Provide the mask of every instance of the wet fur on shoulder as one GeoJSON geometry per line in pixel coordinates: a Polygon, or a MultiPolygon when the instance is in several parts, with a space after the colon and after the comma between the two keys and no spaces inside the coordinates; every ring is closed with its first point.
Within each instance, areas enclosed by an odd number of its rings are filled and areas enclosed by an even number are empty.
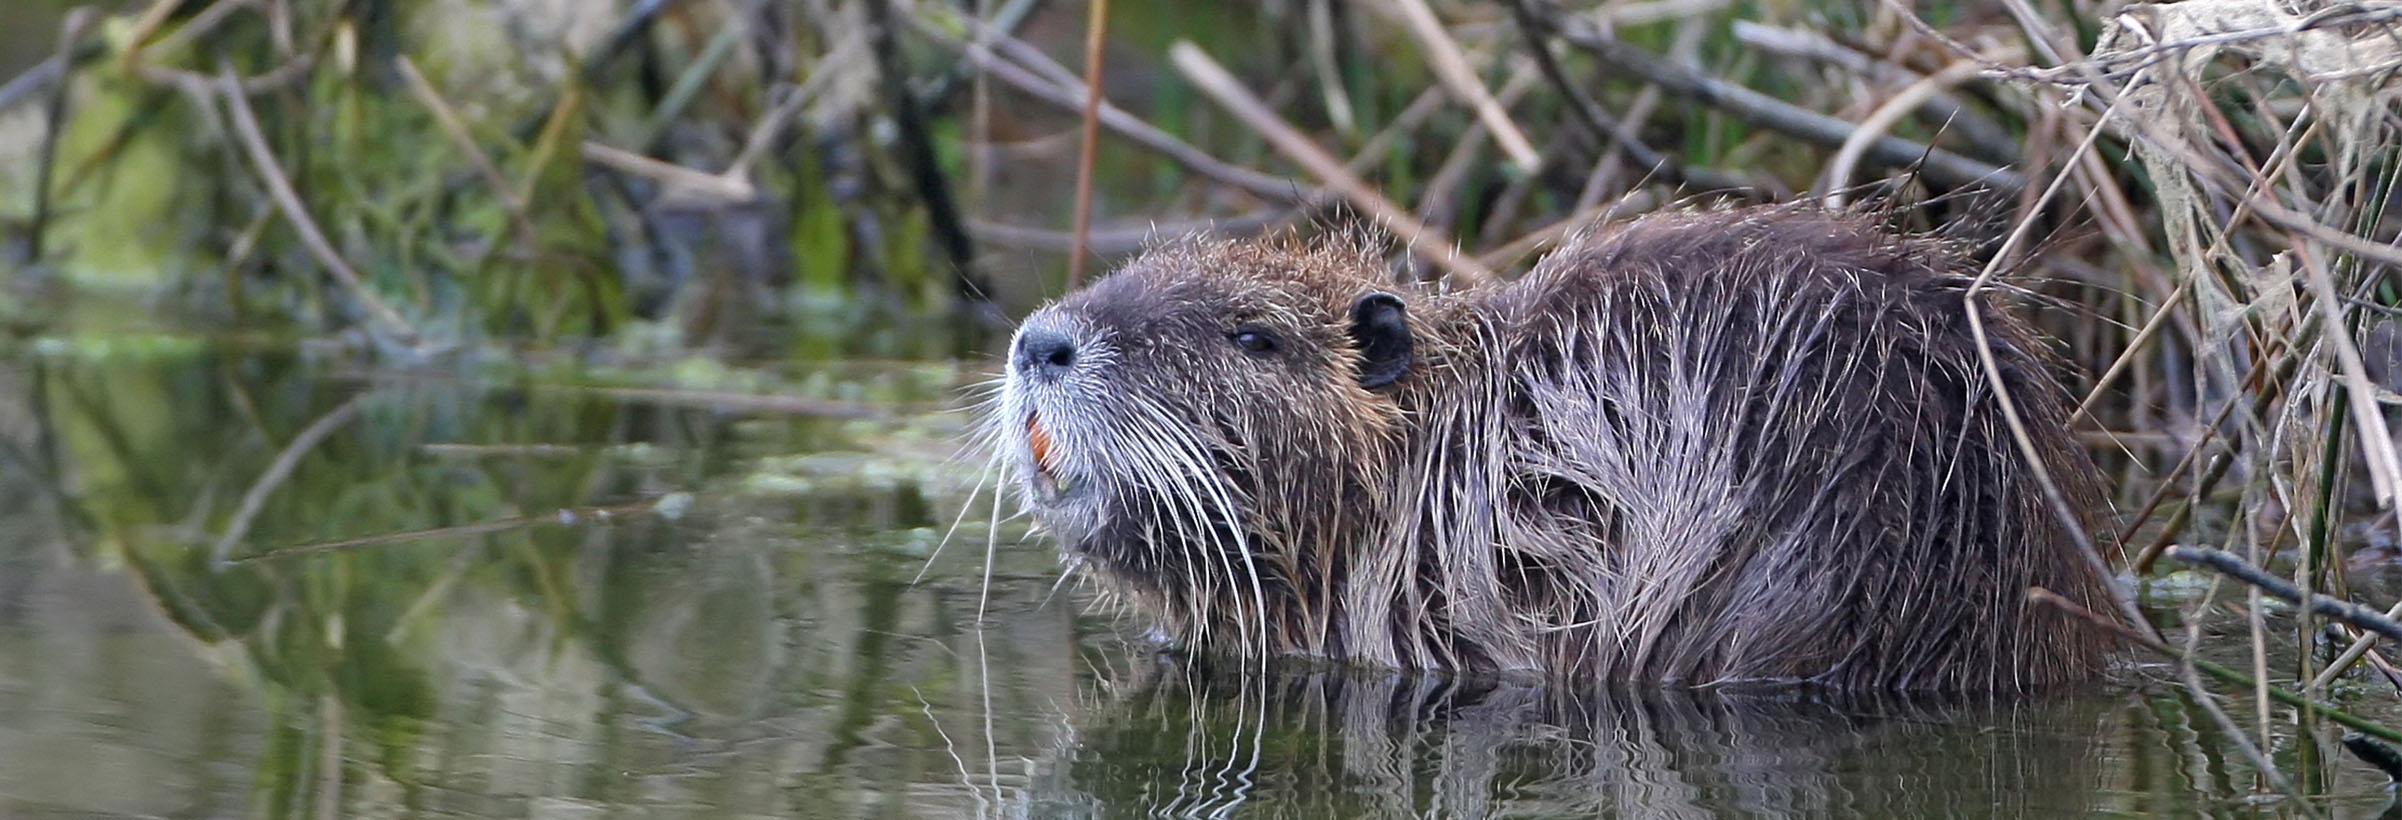
{"type": "Polygon", "coordinates": [[[2005,424],[1968,325],[1964,295],[1973,272],[1944,244],[1893,235],[1860,216],[1790,206],[1656,215],[1587,232],[1514,281],[1452,292],[1392,285],[1366,243],[1175,242],[1030,318],[1013,346],[1011,376],[987,423],[1036,516],[1089,575],[1160,617],[1169,636],[1202,653],[1254,658],[1296,654],[1376,665],[1706,684],[1769,679],[1877,689],[2022,690],[2092,676],[2103,663],[2104,635],[2024,602],[2031,585],[2108,612],[2108,587],[2050,509],[2033,471],[2047,471],[2080,516],[2100,509],[2094,470],[2068,436],[2063,395],[2034,333],[1994,299],[1978,305],[1999,371],[2037,446],[2041,465],[2027,464],[2005,424]]]}

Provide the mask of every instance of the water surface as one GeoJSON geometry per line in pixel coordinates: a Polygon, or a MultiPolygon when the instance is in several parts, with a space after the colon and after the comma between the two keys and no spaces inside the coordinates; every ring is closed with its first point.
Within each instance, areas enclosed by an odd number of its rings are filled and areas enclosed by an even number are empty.
{"type": "MultiPolygon", "coordinates": [[[[1197,670],[1136,642],[1141,623],[1099,608],[1059,575],[1051,548],[970,498],[980,476],[972,459],[954,458],[966,420],[953,407],[979,363],[838,360],[752,369],[657,361],[624,373],[674,374],[664,384],[532,362],[373,373],[274,345],[118,335],[108,341],[33,339],[0,361],[0,817],[306,817],[1977,816],[2300,814],[2295,801],[2275,798],[2213,721],[2152,668],[2052,698],[1994,701],[1834,700],[1806,693],[1557,692],[1510,684],[1319,670],[1197,670]]],[[[2334,730],[2277,712],[2271,755],[2328,816],[2373,816],[2393,806],[2382,776],[2340,751],[2334,730]]],[[[2249,704],[2225,704],[2249,728],[2249,704]]]]}

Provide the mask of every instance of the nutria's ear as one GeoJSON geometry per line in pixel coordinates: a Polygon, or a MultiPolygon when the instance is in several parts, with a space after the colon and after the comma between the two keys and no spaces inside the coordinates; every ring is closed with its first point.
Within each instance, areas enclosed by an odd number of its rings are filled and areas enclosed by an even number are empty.
{"type": "Polygon", "coordinates": [[[1360,353],[1359,382],[1365,388],[1378,389],[1395,383],[1406,375],[1413,361],[1412,340],[1403,303],[1398,297],[1383,293],[1373,293],[1358,299],[1352,312],[1351,335],[1360,353]]]}

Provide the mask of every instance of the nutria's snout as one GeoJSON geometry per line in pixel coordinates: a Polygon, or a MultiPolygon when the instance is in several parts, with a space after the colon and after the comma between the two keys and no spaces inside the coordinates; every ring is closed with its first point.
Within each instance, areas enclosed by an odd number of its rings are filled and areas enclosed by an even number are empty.
{"type": "Polygon", "coordinates": [[[1098,389],[1096,373],[1104,358],[1105,342],[1084,322],[1054,307],[1037,313],[1021,325],[1011,343],[1004,399],[1014,408],[1004,437],[1012,443],[1019,482],[1038,510],[1060,508],[1089,493],[1091,486],[1069,453],[1094,449],[1079,420],[1098,389]]]}
{"type": "Polygon", "coordinates": [[[1013,361],[1014,372],[1021,377],[1048,382],[1063,378],[1073,370],[1077,362],[1077,342],[1069,333],[1049,327],[1030,327],[1020,332],[1016,340],[1013,361]]]}

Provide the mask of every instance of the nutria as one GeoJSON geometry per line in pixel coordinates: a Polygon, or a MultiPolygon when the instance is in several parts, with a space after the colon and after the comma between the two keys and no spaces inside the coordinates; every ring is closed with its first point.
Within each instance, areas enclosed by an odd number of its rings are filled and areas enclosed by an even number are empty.
{"type": "Polygon", "coordinates": [[[2094,467],[2071,439],[2051,359],[2030,327],[1988,298],[1977,302],[1994,361],[2042,464],[2024,459],[1989,382],[1965,308],[1974,270],[1945,242],[1897,235],[1862,215],[1787,206],[1656,215],[1586,232],[1513,281],[1459,289],[1395,284],[1365,242],[1179,241],[1150,251],[1114,274],[1033,314],[1017,329],[987,430],[1038,523],[1060,541],[1069,564],[1158,617],[1165,638],[1193,652],[1250,659],[1295,655],[1394,667],[1694,684],[1782,680],[1871,689],[2023,690],[2091,676],[2103,665],[2105,635],[2025,598],[2043,586],[2098,613],[2110,611],[2108,581],[2065,521],[2088,522],[2100,503],[2094,467]],[[2048,473],[2069,516],[2048,500],[2036,469],[2048,473]]]}

